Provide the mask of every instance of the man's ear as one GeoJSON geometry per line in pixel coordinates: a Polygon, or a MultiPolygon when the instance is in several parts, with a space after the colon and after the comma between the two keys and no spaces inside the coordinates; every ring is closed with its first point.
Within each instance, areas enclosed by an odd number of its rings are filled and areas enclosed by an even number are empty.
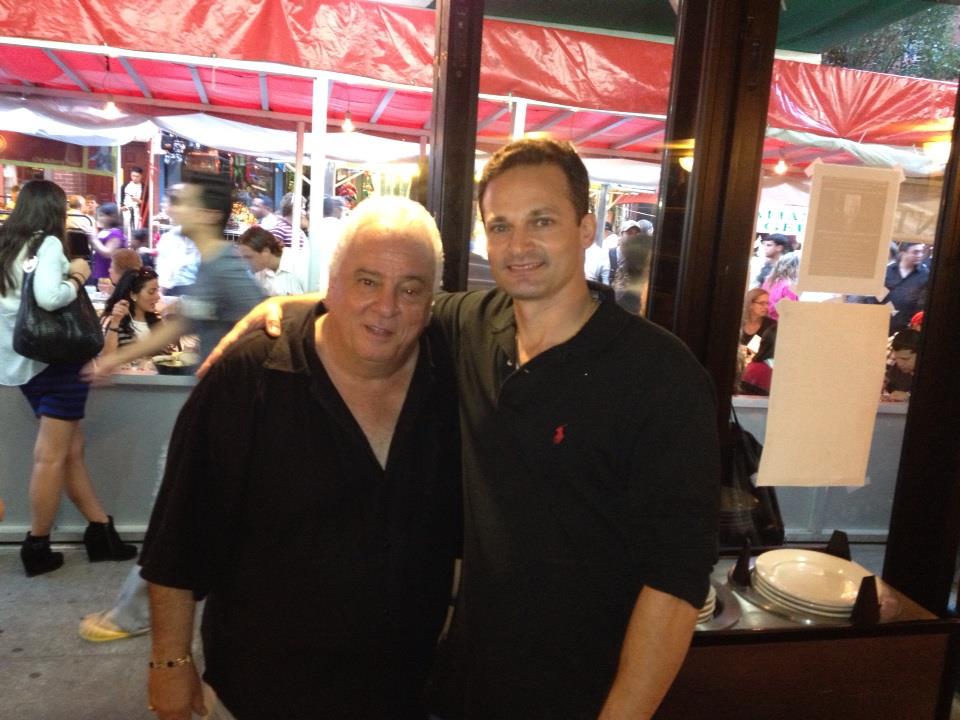
{"type": "Polygon", "coordinates": [[[587,212],[580,221],[579,231],[580,233],[581,246],[584,250],[593,243],[596,231],[597,223],[596,216],[592,213],[587,212]]]}

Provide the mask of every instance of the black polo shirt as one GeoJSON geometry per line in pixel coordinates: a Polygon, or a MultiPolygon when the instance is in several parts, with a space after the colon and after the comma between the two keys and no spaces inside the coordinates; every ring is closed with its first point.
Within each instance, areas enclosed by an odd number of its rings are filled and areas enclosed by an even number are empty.
{"type": "Polygon", "coordinates": [[[422,337],[418,362],[393,438],[385,471],[380,467],[364,435],[320,363],[314,344],[314,320],[323,307],[313,311],[288,309],[283,338],[273,341],[258,333],[243,340],[199,383],[181,412],[173,434],[163,486],[154,509],[142,554],[143,576],[153,583],[193,590],[197,598],[207,597],[202,626],[207,679],[229,710],[240,720],[342,718],[387,719],[423,717],[421,692],[432,652],[447,609],[460,529],[459,460],[455,386],[438,337],[422,337]]]}
{"type": "Polygon", "coordinates": [[[626,625],[640,590],[647,585],[701,607],[716,554],[719,460],[714,399],[709,378],[690,353],[673,335],[605,300],[577,335],[517,369],[514,318],[510,299],[499,290],[440,297],[433,314],[451,341],[461,394],[461,429],[464,447],[464,575],[443,671],[437,675],[437,708],[448,716],[479,720],[596,719],[615,673],[626,625]]]}

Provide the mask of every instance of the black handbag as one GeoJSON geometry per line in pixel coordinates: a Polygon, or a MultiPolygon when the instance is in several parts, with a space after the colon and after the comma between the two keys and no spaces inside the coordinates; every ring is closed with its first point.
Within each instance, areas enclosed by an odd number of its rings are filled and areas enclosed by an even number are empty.
{"type": "Polygon", "coordinates": [[[721,485],[720,545],[726,548],[740,548],[746,539],[754,546],[783,546],[785,539],[785,528],[774,487],[756,487],[755,480],[763,447],[759,441],[739,424],[735,411],[732,407],[729,441],[726,454],[726,466],[721,485]]]}
{"type": "Polygon", "coordinates": [[[31,240],[21,286],[21,297],[13,334],[13,349],[19,355],[48,364],[61,363],[82,363],[96,357],[103,348],[104,340],[97,314],[86,291],[82,288],[68,305],[53,311],[48,311],[38,305],[33,288],[37,252],[43,240],[43,235],[37,232],[31,240]]]}

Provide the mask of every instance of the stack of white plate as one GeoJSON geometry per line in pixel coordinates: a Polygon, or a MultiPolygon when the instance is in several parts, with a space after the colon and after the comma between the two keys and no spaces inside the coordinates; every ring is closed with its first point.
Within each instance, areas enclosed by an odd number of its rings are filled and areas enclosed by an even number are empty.
{"type": "Polygon", "coordinates": [[[800,613],[839,618],[849,617],[855,603],[862,579],[872,574],[858,564],[821,552],[792,549],[779,549],[761,554],[756,559],[752,580],[753,590],[772,603],[800,613]]]}
{"type": "Polygon", "coordinates": [[[713,619],[716,606],[717,594],[715,589],[711,583],[709,588],[708,595],[705,603],[699,612],[697,619],[698,624],[708,622],[713,619]]]}

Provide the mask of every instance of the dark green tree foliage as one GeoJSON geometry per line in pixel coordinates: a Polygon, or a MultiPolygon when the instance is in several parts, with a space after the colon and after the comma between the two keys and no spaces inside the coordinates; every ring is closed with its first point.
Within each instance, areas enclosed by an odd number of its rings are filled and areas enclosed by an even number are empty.
{"type": "Polygon", "coordinates": [[[960,7],[952,5],[936,5],[911,17],[892,24],[847,43],[830,49],[823,53],[824,64],[899,75],[957,82],[960,72],[960,7]]]}

